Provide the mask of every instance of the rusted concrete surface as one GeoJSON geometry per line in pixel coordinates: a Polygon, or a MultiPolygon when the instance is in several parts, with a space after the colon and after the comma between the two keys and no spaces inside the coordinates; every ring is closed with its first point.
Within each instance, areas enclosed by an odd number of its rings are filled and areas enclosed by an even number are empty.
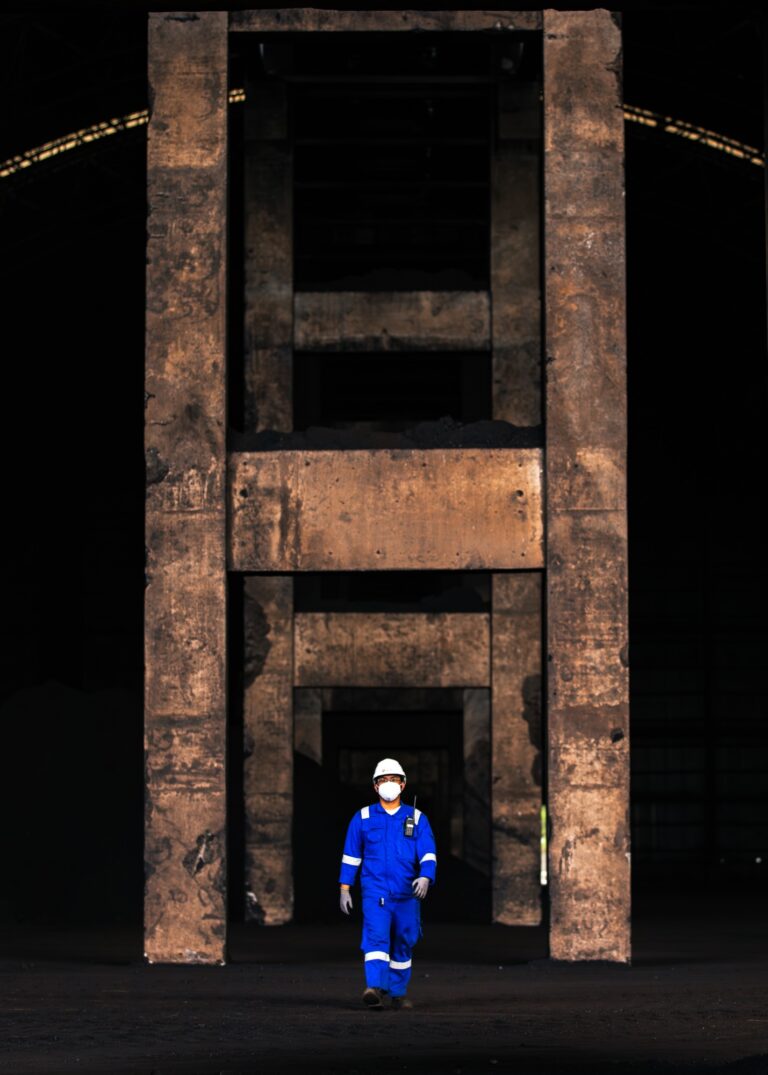
{"type": "Polygon", "coordinates": [[[147,469],[146,516],[145,676],[146,826],[145,955],[151,962],[214,963],[224,961],[226,936],[225,781],[226,700],[225,687],[226,558],[225,517],[225,280],[227,103],[227,15],[202,11],[192,19],[163,13],[149,15],[149,73],[152,105],[148,139],[148,230],[145,445],[147,469]]]}
{"type": "Polygon", "coordinates": [[[295,621],[295,686],[340,687],[434,687],[485,686],[489,683],[490,645],[490,622],[487,613],[306,613],[297,615],[295,621]]]}
{"type": "Polygon", "coordinates": [[[322,703],[324,711],[422,711],[426,712],[439,711],[459,711],[463,704],[463,690],[455,688],[399,688],[395,689],[349,688],[330,689],[326,688],[322,690],[322,703]]]}
{"type": "Polygon", "coordinates": [[[292,150],[288,135],[287,107],[284,83],[254,82],[248,85],[245,109],[244,214],[245,218],[244,363],[245,386],[244,426],[250,433],[270,429],[286,431],[292,430],[293,258],[292,214],[292,150]]]}
{"type": "Polygon", "coordinates": [[[487,877],[491,872],[491,826],[490,803],[491,763],[491,728],[490,693],[488,689],[469,688],[463,691],[463,754],[464,766],[462,846],[462,859],[487,877]]]}
{"type": "Polygon", "coordinates": [[[493,921],[508,925],[537,925],[541,919],[540,856],[540,811],[542,799],[541,654],[542,613],[542,575],[535,573],[494,574],[492,581],[492,680],[491,803],[493,834],[493,921]]]}
{"type": "Polygon", "coordinates": [[[627,620],[626,419],[623,146],[620,30],[609,11],[545,12],[545,209],[547,401],[546,410],[548,689],[551,925],[551,954],[559,960],[626,960],[630,958],[629,780],[627,620]]]}
{"type": "Polygon", "coordinates": [[[365,352],[429,350],[487,350],[490,344],[490,306],[488,293],[483,291],[432,292],[428,291],[394,292],[297,292],[294,297],[295,345],[298,350],[321,351],[361,351],[365,352]]]}
{"type": "MultiPolygon", "coordinates": [[[[537,925],[541,918],[540,860],[541,754],[540,698],[541,668],[541,577],[526,574],[522,576],[493,576],[492,729],[491,750],[492,876],[492,920],[508,925],[537,925]]],[[[491,256],[493,417],[522,425],[538,425],[542,419],[541,290],[540,279],[540,194],[541,106],[535,86],[500,83],[497,92],[496,135],[492,164],[491,221],[491,256]]]]}
{"type": "Polygon", "coordinates": [[[230,454],[230,568],[237,571],[278,571],[434,569],[498,569],[542,566],[541,452],[537,449],[381,450],[346,451],[283,451],[230,454]]]}
{"type": "MultiPolygon", "coordinates": [[[[293,584],[291,578],[244,578],[244,585],[245,691],[243,702],[244,739],[245,917],[264,925],[281,925],[291,920],[293,911],[292,847],[293,789],[293,584]]],[[[293,420],[293,285],[292,154],[285,84],[277,81],[248,80],[244,118],[244,209],[245,231],[244,266],[244,431],[255,434],[266,429],[290,432],[293,420]]]]}
{"type": "Polygon", "coordinates": [[[230,16],[231,31],[277,32],[282,31],[353,31],[490,31],[533,30],[541,28],[541,12],[531,11],[487,10],[425,11],[404,9],[400,10],[326,10],[315,8],[279,8],[232,12],[230,16]]]}
{"type": "Polygon", "coordinates": [[[249,577],[245,579],[244,624],[245,647],[244,758],[246,918],[264,925],[281,925],[291,920],[293,909],[292,849],[293,787],[293,581],[285,577],[249,577]]]}
{"type": "Polygon", "coordinates": [[[523,426],[538,425],[541,421],[541,374],[540,213],[540,104],[534,87],[502,84],[498,89],[497,133],[492,164],[491,225],[491,284],[493,336],[492,347],[493,375],[493,417],[523,426]]]}

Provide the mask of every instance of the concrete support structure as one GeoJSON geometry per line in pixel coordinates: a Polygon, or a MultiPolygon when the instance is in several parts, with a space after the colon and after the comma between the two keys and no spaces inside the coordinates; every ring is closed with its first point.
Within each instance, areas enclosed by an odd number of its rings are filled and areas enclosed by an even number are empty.
{"type": "MultiPolygon", "coordinates": [[[[491,815],[492,819],[492,921],[509,925],[538,925],[541,919],[540,854],[540,814],[542,802],[541,658],[542,609],[540,574],[497,574],[492,577],[491,815]]],[[[540,244],[541,106],[535,86],[501,82],[497,88],[495,132],[491,184],[492,417],[523,426],[537,426],[542,422],[541,289],[540,244]]]]}
{"type": "Polygon", "coordinates": [[[490,617],[483,613],[366,613],[301,613],[295,620],[296,648],[295,679],[296,687],[454,687],[487,686],[490,679],[490,617]]]}
{"type": "Polygon", "coordinates": [[[621,34],[613,16],[605,10],[545,13],[544,44],[546,350],[547,626],[551,923],[550,950],[557,959],[627,961],[630,956],[630,918],[626,463],[625,278],[621,34]]]}
{"type": "Polygon", "coordinates": [[[359,352],[439,350],[486,350],[490,342],[490,296],[486,291],[413,292],[298,292],[295,297],[295,328],[297,349],[312,351],[359,352]]]}
{"type": "Polygon", "coordinates": [[[494,574],[492,592],[492,682],[491,797],[493,874],[492,879],[493,921],[507,925],[538,925],[541,919],[540,858],[540,814],[542,798],[541,655],[542,613],[542,575],[538,572],[494,574]]]}
{"type": "Polygon", "coordinates": [[[219,963],[225,959],[226,928],[225,777],[226,730],[225,262],[227,135],[227,13],[202,12],[191,21],[171,13],[150,14],[149,61],[152,106],[148,142],[148,230],[145,454],[147,467],[145,636],[146,876],[145,899],[145,954],[150,962],[219,963]]]}
{"type": "Polygon", "coordinates": [[[260,82],[249,86],[244,135],[245,302],[244,319],[244,428],[252,433],[267,429],[287,431],[292,429],[293,299],[292,204],[292,154],[289,140],[285,85],[278,82],[260,82]]]}
{"type": "MultiPolygon", "coordinates": [[[[248,577],[244,579],[245,695],[243,702],[245,847],[245,917],[264,925],[279,925],[291,920],[293,911],[292,848],[293,789],[293,581],[291,577],[248,577]],[[264,772],[269,773],[268,790],[264,785],[264,772]]],[[[244,429],[254,434],[266,429],[290,431],[293,425],[293,261],[292,238],[292,153],[289,137],[285,84],[266,80],[249,85],[244,135],[244,220],[245,224],[244,305],[244,429]]]]}
{"type": "Polygon", "coordinates": [[[487,863],[491,816],[493,918],[505,924],[535,924],[540,920],[539,817],[541,794],[542,601],[546,593],[548,802],[550,815],[551,951],[556,959],[629,959],[628,722],[625,443],[624,247],[619,29],[609,12],[263,10],[150,15],[149,237],[147,346],[146,847],[146,952],[151,961],[220,962],[225,958],[226,569],[244,575],[246,903],[248,917],[265,924],[287,922],[292,914],[291,843],[293,750],[322,762],[322,702],[328,690],[366,686],[463,691],[465,754],[464,849],[472,865],[487,863]],[[544,266],[539,265],[539,95],[499,77],[492,160],[489,290],[485,291],[294,292],[292,253],[292,147],[284,83],[269,77],[249,86],[245,140],[245,279],[244,432],[292,430],[293,352],[491,351],[493,418],[531,427],[542,420],[540,279],[545,280],[546,448],[468,448],[241,451],[225,455],[225,278],[228,24],[230,32],[435,30],[495,34],[544,28],[544,266]],[[293,574],[299,571],[471,570],[492,572],[492,606],[489,614],[293,616],[293,574]],[[258,779],[267,770],[269,795],[258,779]]]}
{"type": "Polygon", "coordinates": [[[230,29],[234,32],[411,32],[415,31],[452,32],[535,30],[541,28],[541,11],[483,10],[464,10],[430,11],[414,9],[380,10],[368,10],[323,9],[308,7],[304,8],[277,8],[238,11],[230,13],[230,29]]]}
{"type": "Polygon", "coordinates": [[[540,174],[541,114],[539,99],[530,88],[501,84],[498,89],[496,125],[491,180],[491,268],[493,417],[523,426],[535,426],[541,423],[541,296],[540,273],[540,174]]]}
{"type": "Polygon", "coordinates": [[[293,648],[293,581],[288,576],[248,576],[245,580],[244,616],[245,620],[244,777],[246,918],[264,925],[281,925],[291,920],[293,909],[292,853],[293,787],[293,648]]]}
{"type": "Polygon", "coordinates": [[[478,570],[537,568],[543,567],[543,510],[541,490],[542,452],[538,449],[370,449],[350,451],[292,451],[235,452],[230,454],[230,569],[237,571],[478,570]]]}

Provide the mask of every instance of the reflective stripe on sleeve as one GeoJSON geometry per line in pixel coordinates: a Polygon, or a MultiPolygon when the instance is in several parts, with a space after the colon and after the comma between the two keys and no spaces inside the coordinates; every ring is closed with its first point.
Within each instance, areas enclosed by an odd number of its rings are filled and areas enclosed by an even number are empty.
{"type": "Polygon", "coordinates": [[[366,806],[361,809],[361,819],[369,819],[369,812],[370,810],[369,806],[366,806]]]}
{"type": "Polygon", "coordinates": [[[409,969],[412,965],[412,961],[410,959],[404,962],[390,961],[389,965],[390,969],[401,970],[409,969]]]}
{"type": "Polygon", "coordinates": [[[381,951],[366,952],[363,960],[367,961],[382,960],[389,962],[390,960],[390,954],[381,951]]]}
{"type": "Polygon", "coordinates": [[[415,824],[418,824],[419,820],[421,816],[421,812],[418,808],[414,808],[414,818],[415,824]]]}
{"type": "Polygon", "coordinates": [[[425,854],[420,860],[420,863],[424,863],[426,861],[432,861],[436,862],[436,855],[430,852],[425,854]]]}
{"type": "Polygon", "coordinates": [[[362,859],[343,854],[342,857],[342,863],[347,865],[356,867],[360,865],[362,861],[362,859]]]}

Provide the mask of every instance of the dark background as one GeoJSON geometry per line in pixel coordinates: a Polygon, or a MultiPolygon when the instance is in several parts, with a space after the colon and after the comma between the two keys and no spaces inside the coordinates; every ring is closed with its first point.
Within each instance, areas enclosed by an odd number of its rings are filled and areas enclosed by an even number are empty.
{"type": "MultiPolygon", "coordinates": [[[[138,923],[141,916],[142,809],[143,379],[145,200],[143,127],[0,180],[4,406],[2,643],[0,691],[3,857],[0,920],[28,923],[138,923]]],[[[768,738],[766,734],[766,574],[763,517],[766,424],[764,170],[701,146],[629,123],[626,127],[629,309],[630,595],[634,882],[638,899],[656,886],[692,884],[693,897],[755,889],[768,871],[768,738]]],[[[90,123],[146,107],[146,12],[127,10],[49,11],[1,16],[3,112],[0,160],[90,123]]],[[[634,7],[625,11],[625,102],[684,119],[763,147],[762,23],[750,9],[634,7]]]]}

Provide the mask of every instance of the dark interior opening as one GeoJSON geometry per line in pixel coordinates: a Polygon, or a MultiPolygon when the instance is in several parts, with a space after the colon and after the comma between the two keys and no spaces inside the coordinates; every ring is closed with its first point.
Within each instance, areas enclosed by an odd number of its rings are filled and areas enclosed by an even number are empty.
{"type": "Polygon", "coordinates": [[[288,84],[289,128],[294,148],[294,281],[296,290],[471,290],[489,287],[490,154],[494,135],[493,104],[499,83],[538,86],[541,70],[540,34],[514,31],[506,35],[404,34],[400,33],[240,36],[232,60],[232,79],[257,83],[276,79],[288,84]]]}
{"type": "Polygon", "coordinates": [[[477,41],[466,57],[456,44],[432,35],[416,43],[377,37],[334,42],[319,50],[315,42],[302,42],[295,50],[291,99],[295,141],[294,176],[294,233],[295,285],[298,290],[483,288],[488,283],[489,85],[476,80],[488,78],[489,46],[477,41]],[[471,82],[459,82],[463,73],[471,82]]]}
{"type": "Polygon", "coordinates": [[[467,423],[491,418],[491,362],[488,353],[445,353],[439,352],[364,354],[317,354],[305,352],[294,356],[294,429],[301,432],[311,426],[378,431],[399,431],[407,429],[417,422],[435,420],[446,416],[457,422],[467,423]]]}
{"type": "Polygon", "coordinates": [[[490,576],[489,572],[409,571],[391,571],[387,572],[343,572],[309,573],[297,575],[294,580],[294,612],[369,611],[428,612],[432,611],[455,612],[482,612],[490,609],[490,576]]]}

